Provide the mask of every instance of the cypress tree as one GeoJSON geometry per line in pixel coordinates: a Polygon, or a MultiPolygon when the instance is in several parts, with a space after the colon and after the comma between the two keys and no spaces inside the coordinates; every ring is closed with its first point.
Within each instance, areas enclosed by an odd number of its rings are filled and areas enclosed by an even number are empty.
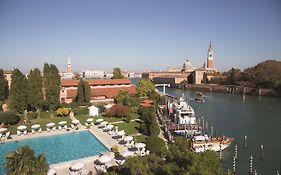
{"type": "Polygon", "coordinates": [[[12,78],[10,92],[10,104],[11,108],[21,113],[26,109],[27,105],[27,80],[24,74],[18,69],[14,69],[12,74],[12,78]]]}
{"type": "Polygon", "coordinates": [[[77,91],[77,95],[75,101],[80,104],[87,103],[89,103],[91,99],[91,92],[90,88],[89,83],[85,81],[82,79],[81,78],[78,84],[77,91]]]}
{"type": "Polygon", "coordinates": [[[48,64],[46,63],[44,64],[43,75],[44,94],[45,99],[48,103],[50,107],[51,110],[55,110],[59,105],[60,84],[60,77],[59,72],[56,66],[52,64],[48,64]]]}
{"type": "Polygon", "coordinates": [[[84,86],[85,100],[86,103],[89,103],[91,99],[91,89],[89,83],[86,81],[85,80],[84,86]]]}
{"type": "Polygon", "coordinates": [[[0,103],[1,101],[4,102],[5,98],[5,83],[4,72],[1,68],[0,71],[0,103]]]}
{"type": "Polygon", "coordinates": [[[28,76],[28,110],[35,111],[36,111],[36,109],[40,108],[41,101],[43,100],[43,85],[41,71],[37,68],[35,69],[30,71],[30,73],[28,76]]]}

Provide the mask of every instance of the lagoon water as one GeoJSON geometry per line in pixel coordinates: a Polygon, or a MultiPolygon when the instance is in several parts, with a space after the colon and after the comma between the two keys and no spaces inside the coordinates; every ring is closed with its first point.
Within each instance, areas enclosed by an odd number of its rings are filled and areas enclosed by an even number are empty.
{"type": "MultiPolygon", "coordinates": [[[[281,98],[273,97],[247,96],[243,99],[242,95],[235,95],[220,93],[208,92],[204,92],[206,103],[198,103],[191,99],[193,99],[197,91],[185,90],[184,93],[188,100],[188,103],[194,108],[196,115],[207,119],[209,128],[214,125],[214,130],[217,130],[218,135],[223,135],[235,138],[235,142],[222,153],[222,164],[225,170],[229,169],[232,170],[232,162],[234,154],[235,144],[238,144],[238,160],[236,163],[237,174],[242,175],[248,175],[249,169],[250,155],[253,155],[254,159],[253,168],[260,175],[265,175],[276,174],[277,169],[279,171],[281,167],[281,98]],[[264,159],[260,161],[260,145],[264,145],[264,159]],[[244,136],[247,136],[247,149],[243,149],[244,143],[244,136]]],[[[172,88],[167,88],[165,92],[178,98],[182,96],[183,90],[172,88]]],[[[162,92],[162,87],[158,89],[162,92]]]]}

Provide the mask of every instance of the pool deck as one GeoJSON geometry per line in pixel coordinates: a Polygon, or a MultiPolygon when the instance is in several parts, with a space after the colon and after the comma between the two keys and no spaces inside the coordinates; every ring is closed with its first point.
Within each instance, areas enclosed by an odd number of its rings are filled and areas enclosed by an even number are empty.
{"type": "MultiPolygon", "coordinates": [[[[114,139],[106,132],[104,132],[95,125],[90,128],[91,129],[86,129],[84,125],[80,125],[79,130],[70,129],[70,131],[60,130],[56,130],[51,132],[45,131],[40,132],[42,133],[34,134],[29,133],[26,135],[20,136],[16,135],[12,135],[12,139],[6,140],[6,142],[25,139],[45,136],[54,135],[72,132],[84,131],[88,130],[89,131],[102,143],[110,150],[113,145],[118,145],[120,151],[127,149],[125,146],[118,144],[118,141],[114,139]]],[[[73,160],[65,162],[55,164],[51,164],[50,167],[56,169],[57,173],[57,175],[65,175],[70,174],[68,170],[70,166],[73,162],[80,161],[84,161],[85,165],[83,174],[87,175],[90,170],[94,173],[92,174],[97,174],[95,169],[94,166],[94,161],[98,159],[99,155],[95,156],[73,160]]],[[[111,164],[116,164],[116,162],[112,160],[111,164]]],[[[109,150],[108,153],[110,152],[109,150]]]]}

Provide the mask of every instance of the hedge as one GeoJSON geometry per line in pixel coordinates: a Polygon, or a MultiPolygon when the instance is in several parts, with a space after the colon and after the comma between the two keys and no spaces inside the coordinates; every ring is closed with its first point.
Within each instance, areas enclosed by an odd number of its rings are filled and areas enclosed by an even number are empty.
{"type": "Polygon", "coordinates": [[[1,125],[2,123],[6,124],[13,125],[17,124],[20,120],[20,116],[15,112],[13,111],[10,111],[6,112],[0,112],[0,121],[1,125]]]}

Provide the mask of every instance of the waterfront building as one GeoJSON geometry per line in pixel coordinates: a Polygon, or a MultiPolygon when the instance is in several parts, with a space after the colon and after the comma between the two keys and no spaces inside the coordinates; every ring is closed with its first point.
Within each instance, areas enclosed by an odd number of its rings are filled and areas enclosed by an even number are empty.
{"type": "Polygon", "coordinates": [[[80,74],[82,78],[87,79],[102,79],[106,78],[106,73],[104,71],[96,70],[83,70],[80,74]]]}
{"type": "MultiPolygon", "coordinates": [[[[128,90],[130,94],[132,94],[136,93],[136,89],[131,80],[127,79],[87,79],[89,80],[84,80],[89,83],[91,90],[91,102],[113,102],[113,97],[117,95],[119,92],[119,90],[128,90]]],[[[76,96],[77,94],[77,89],[79,81],[80,80],[61,80],[60,98],[60,102],[71,103],[76,96]]]]}
{"type": "Polygon", "coordinates": [[[189,84],[201,84],[203,77],[204,73],[208,74],[207,75],[208,80],[209,79],[217,72],[215,68],[214,67],[214,61],[213,50],[212,46],[210,42],[207,54],[207,65],[204,63],[203,67],[197,68],[193,67],[191,63],[188,59],[184,62],[182,69],[175,68],[171,68],[167,71],[153,72],[144,72],[142,75],[143,78],[148,78],[152,80],[155,84],[162,84],[164,83],[169,84],[173,87],[178,87],[181,82],[185,81],[189,84]]]}

